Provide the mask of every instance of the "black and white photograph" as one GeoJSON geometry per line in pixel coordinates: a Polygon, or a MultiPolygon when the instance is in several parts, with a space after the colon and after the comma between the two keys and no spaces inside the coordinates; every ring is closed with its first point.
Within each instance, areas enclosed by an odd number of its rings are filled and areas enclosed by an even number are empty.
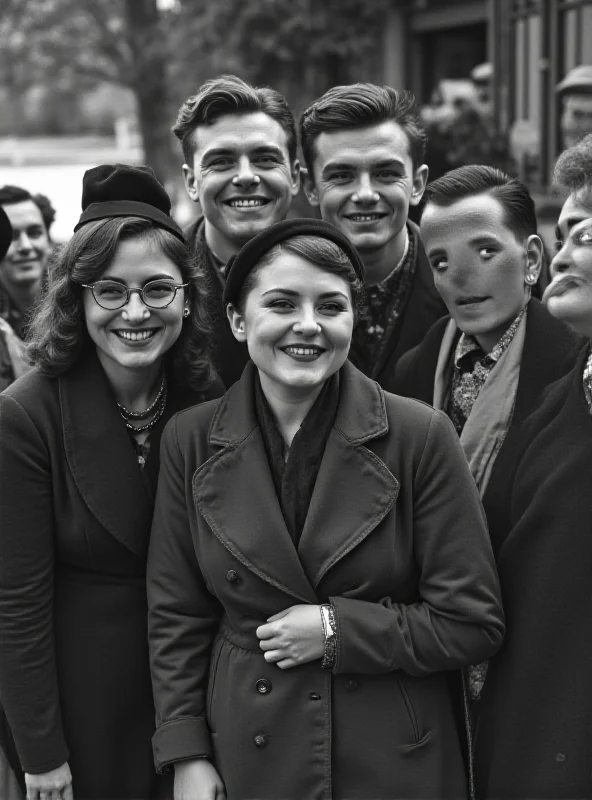
{"type": "Polygon", "coordinates": [[[592,0],[0,0],[0,800],[592,800],[592,0]]]}

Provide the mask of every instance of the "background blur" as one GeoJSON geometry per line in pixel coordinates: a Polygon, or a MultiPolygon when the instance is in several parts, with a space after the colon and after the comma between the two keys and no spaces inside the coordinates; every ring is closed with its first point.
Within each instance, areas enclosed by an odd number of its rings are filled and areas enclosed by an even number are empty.
{"type": "Polygon", "coordinates": [[[470,160],[494,163],[522,176],[536,195],[543,224],[554,222],[557,204],[548,192],[552,164],[561,146],[562,101],[554,87],[573,66],[592,63],[592,0],[0,0],[0,185],[12,183],[47,195],[58,210],[53,232],[56,241],[67,239],[79,214],[82,174],[89,166],[114,161],[149,163],[174,196],[176,217],[184,224],[193,215],[180,181],[181,151],[170,130],[179,106],[206,79],[227,71],[258,84],[270,84],[286,95],[296,115],[331,85],[368,80],[413,89],[431,132],[430,165],[434,174],[470,160]]]}

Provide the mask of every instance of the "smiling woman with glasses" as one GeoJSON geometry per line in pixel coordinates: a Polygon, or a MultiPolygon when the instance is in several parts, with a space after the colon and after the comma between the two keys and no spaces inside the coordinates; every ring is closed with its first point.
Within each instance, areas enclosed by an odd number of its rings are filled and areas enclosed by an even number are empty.
{"type": "Polygon", "coordinates": [[[145,565],[159,463],[159,439],[165,423],[176,411],[219,394],[210,371],[204,283],[178,227],[170,216],[170,199],[149,168],[105,165],[86,172],[83,185],[83,212],[72,239],[53,260],[49,290],[33,321],[28,352],[34,368],[0,397],[0,651],[0,699],[14,741],[0,741],[13,756],[13,768],[26,782],[27,798],[152,798],[169,796],[167,782],[154,774],[150,742],[155,723],[147,653],[145,565]]]}

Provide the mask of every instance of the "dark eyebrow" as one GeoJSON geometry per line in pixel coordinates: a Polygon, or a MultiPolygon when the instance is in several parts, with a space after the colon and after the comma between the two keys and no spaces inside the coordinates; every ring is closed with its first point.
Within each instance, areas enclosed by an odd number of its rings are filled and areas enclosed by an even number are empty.
{"type": "Polygon", "coordinates": [[[235,155],[235,151],[230,148],[223,148],[219,147],[217,148],[213,148],[205,152],[202,160],[207,159],[214,157],[233,155],[235,155]]]}
{"type": "Polygon", "coordinates": [[[332,171],[341,170],[353,170],[354,168],[352,165],[345,162],[330,162],[326,164],[321,173],[324,175],[332,171]]]}
{"type": "Polygon", "coordinates": [[[492,242],[499,243],[499,239],[493,234],[481,234],[470,239],[469,240],[469,244],[473,245],[486,244],[492,242]]]}
{"type": "MultiPolygon", "coordinates": [[[[583,214],[580,216],[576,215],[568,216],[564,221],[565,226],[568,232],[574,227],[580,223],[588,221],[592,221],[592,217],[583,214]]],[[[560,226],[558,225],[556,230],[560,231],[560,226]]],[[[560,233],[558,238],[562,238],[560,233]]]]}
{"type": "MultiPolygon", "coordinates": [[[[176,282],[174,277],[168,274],[163,273],[152,276],[143,282],[142,286],[144,286],[148,283],[155,281],[163,280],[168,280],[176,282]]],[[[119,283],[124,286],[128,286],[127,282],[117,277],[113,277],[106,275],[99,279],[102,280],[106,280],[119,283]]]]}
{"type": "MultiPolygon", "coordinates": [[[[273,288],[261,294],[265,296],[271,293],[278,293],[286,295],[292,297],[299,297],[300,293],[294,290],[277,287],[278,288],[273,288]]],[[[346,299],[350,299],[343,292],[337,291],[331,292],[325,292],[320,294],[319,297],[321,299],[327,299],[333,297],[343,297],[346,299]]]]}

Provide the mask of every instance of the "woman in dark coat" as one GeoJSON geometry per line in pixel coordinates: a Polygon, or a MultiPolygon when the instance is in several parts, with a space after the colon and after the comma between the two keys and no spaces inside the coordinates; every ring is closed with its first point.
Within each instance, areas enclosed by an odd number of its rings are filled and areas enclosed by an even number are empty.
{"type": "Polygon", "coordinates": [[[203,302],[193,263],[179,228],[169,216],[170,200],[148,167],[100,166],[84,174],[83,213],[72,238],[53,263],[50,290],[33,324],[29,349],[35,368],[0,395],[0,695],[26,781],[28,798],[93,798],[149,798],[167,795],[167,786],[152,768],[150,740],[155,727],[146,638],[145,565],[158,469],[159,438],[167,418],[180,409],[211,396],[203,302]]]}
{"type": "Polygon", "coordinates": [[[475,762],[478,797],[563,800],[579,800],[592,798],[592,642],[590,632],[592,617],[592,354],[589,341],[592,336],[592,135],[560,156],[556,169],[556,184],[569,192],[558,222],[559,249],[551,265],[552,281],[543,297],[550,310],[588,338],[571,372],[550,386],[538,400],[522,429],[523,455],[516,468],[517,479],[510,494],[510,527],[497,558],[507,618],[507,638],[499,654],[491,660],[482,698],[475,762]]]}
{"type": "Polygon", "coordinates": [[[245,245],[229,268],[225,295],[234,336],[246,342],[253,362],[222,399],[177,415],[166,428],[148,568],[149,634],[157,719],[153,750],[159,772],[175,767],[175,800],[266,800],[460,798],[467,796],[467,780],[445,671],[483,660],[498,650],[504,631],[495,570],[480,502],[456,436],[445,415],[419,403],[388,394],[346,361],[364,269],[350,242],[327,222],[293,219],[274,226],[245,245]]]}

